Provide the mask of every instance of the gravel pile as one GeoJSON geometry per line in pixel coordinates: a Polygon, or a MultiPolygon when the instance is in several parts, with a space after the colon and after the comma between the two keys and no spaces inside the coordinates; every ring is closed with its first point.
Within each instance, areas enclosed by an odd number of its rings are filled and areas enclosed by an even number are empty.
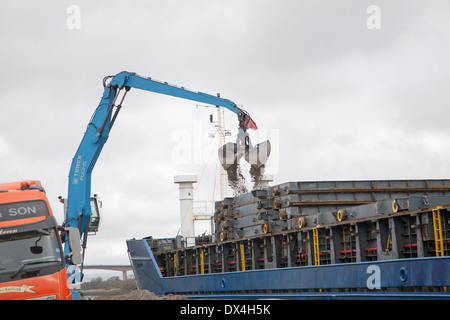
{"type": "Polygon", "coordinates": [[[135,290],[125,295],[113,295],[97,296],[92,300],[187,300],[187,297],[183,295],[173,295],[171,294],[160,297],[153,293],[147,290],[135,290]]]}

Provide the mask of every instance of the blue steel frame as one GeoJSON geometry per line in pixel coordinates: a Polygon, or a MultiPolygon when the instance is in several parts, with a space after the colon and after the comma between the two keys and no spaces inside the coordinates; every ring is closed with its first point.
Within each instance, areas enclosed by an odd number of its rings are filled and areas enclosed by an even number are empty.
{"type": "Polygon", "coordinates": [[[179,294],[184,294],[191,298],[257,299],[264,298],[297,299],[450,299],[450,292],[411,292],[413,287],[450,287],[450,257],[434,257],[378,261],[315,266],[310,266],[205,274],[171,277],[163,277],[156,262],[152,252],[145,239],[137,240],[127,240],[130,261],[138,283],[142,289],[146,289],[160,296],[170,293],[179,294]],[[365,292],[324,292],[329,289],[364,288],[374,288],[365,292]],[[383,288],[397,288],[399,292],[392,292],[382,291],[383,288]],[[296,290],[306,290],[303,292],[293,292],[296,290]]]}

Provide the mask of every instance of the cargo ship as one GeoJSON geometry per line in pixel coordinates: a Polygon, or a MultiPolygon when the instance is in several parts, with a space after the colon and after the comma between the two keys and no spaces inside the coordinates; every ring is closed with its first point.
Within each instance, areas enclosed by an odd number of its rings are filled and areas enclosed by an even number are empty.
{"type": "MultiPolygon", "coordinates": [[[[263,188],[215,202],[211,235],[188,239],[182,236],[160,239],[149,237],[127,240],[128,253],[138,286],[159,295],[182,294],[192,299],[406,299],[450,299],[450,180],[427,180],[319,181],[289,182],[263,188]]],[[[180,180],[180,198],[189,208],[189,187],[195,180],[180,180]]]]}

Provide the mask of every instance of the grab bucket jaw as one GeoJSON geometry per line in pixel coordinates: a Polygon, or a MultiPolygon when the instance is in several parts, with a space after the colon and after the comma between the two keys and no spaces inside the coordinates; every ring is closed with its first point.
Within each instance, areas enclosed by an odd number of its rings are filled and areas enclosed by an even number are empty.
{"type": "Polygon", "coordinates": [[[259,168],[265,165],[268,161],[271,151],[271,145],[269,139],[263,142],[258,144],[253,147],[251,143],[250,138],[247,132],[240,130],[235,143],[230,142],[220,147],[218,152],[219,160],[225,170],[231,167],[232,165],[237,164],[242,157],[252,166],[259,168]]]}

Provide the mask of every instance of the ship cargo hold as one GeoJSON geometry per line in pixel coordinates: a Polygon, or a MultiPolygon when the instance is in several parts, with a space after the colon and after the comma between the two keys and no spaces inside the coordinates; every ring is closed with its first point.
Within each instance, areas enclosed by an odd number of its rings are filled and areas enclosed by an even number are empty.
{"type": "Polygon", "coordinates": [[[288,182],[233,197],[229,197],[215,203],[214,230],[211,235],[195,237],[195,244],[186,245],[187,241],[182,237],[155,239],[151,237],[127,240],[128,253],[138,286],[159,295],[182,294],[190,298],[287,299],[450,299],[450,180],[430,180],[321,181],[317,182],[288,182]]]}

